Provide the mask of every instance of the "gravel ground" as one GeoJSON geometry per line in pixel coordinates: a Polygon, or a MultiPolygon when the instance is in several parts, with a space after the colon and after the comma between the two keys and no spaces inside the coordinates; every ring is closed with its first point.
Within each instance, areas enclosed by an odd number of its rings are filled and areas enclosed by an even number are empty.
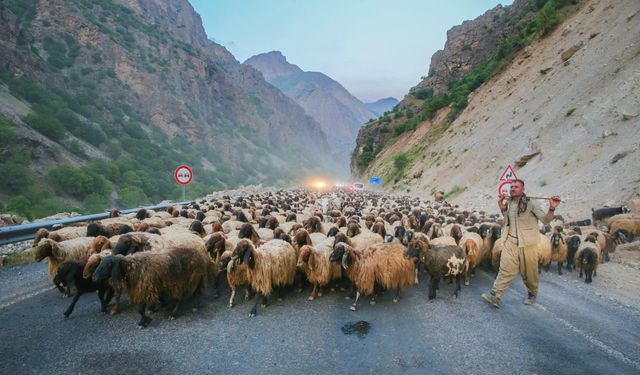
{"type": "Polygon", "coordinates": [[[0,268],[0,350],[3,360],[3,373],[159,373],[229,373],[387,374],[462,373],[488,373],[637,374],[640,370],[640,297],[637,290],[624,292],[603,283],[622,271],[638,280],[639,270],[622,263],[612,262],[602,266],[591,286],[579,281],[575,272],[560,276],[553,272],[543,274],[537,306],[528,307],[520,303],[526,293],[521,281],[516,278],[499,311],[481,302],[480,294],[489,290],[494,275],[480,271],[457,300],[452,296],[453,286],[443,284],[436,300],[427,302],[427,281],[406,292],[398,304],[392,303],[390,293],[380,297],[376,306],[370,306],[366,299],[358,312],[351,312],[342,292],[329,293],[312,302],[306,301],[306,294],[287,293],[283,302],[274,301],[255,318],[248,318],[250,303],[241,301],[233,310],[226,307],[228,291],[223,289],[221,300],[210,300],[206,307],[194,313],[187,304],[178,320],[170,321],[164,311],[156,312],[152,324],[145,330],[136,329],[138,314],[125,301],[123,313],[113,317],[99,313],[99,303],[94,295],[83,296],[70,319],[63,320],[62,313],[71,300],[61,298],[48,279],[44,263],[0,268]],[[370,322],[371,328],[367,335],[344,335],[341,326],[361,320],[370,322]]]}

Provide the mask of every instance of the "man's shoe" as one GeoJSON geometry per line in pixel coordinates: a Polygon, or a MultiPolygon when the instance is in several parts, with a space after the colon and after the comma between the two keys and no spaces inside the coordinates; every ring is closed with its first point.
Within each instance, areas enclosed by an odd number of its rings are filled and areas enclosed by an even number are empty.
{"type": "Polygon", "coordinates": [[[528,305],[532,305],[536,303],[536,296],[534,295],[529,294],[527,298],[523,301],[523,304],[528,305]]]}
{"type": "Polygon", "coordinates": [[[500,299],[495,296],[496,295],[490,294],[482,294],[481,296],[483,300],[491,305],[496,308],[499,308],[500,306],[500,299]]]}

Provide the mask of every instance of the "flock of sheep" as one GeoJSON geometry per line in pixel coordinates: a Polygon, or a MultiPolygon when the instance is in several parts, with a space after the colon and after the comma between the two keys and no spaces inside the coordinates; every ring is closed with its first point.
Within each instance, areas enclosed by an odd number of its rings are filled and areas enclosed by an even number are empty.
{"type": "MultiPolygon", "coordinates": [[[[246,300],[257,294],[249,316],[255,316],[260,301],[264,307],[274,292],[279,298],[286,287],[293,287],[302,293],[305,282],[313,286],[309,300],[322,296],[324,289],[350,289],[347,298],[355,296],[351,309],[356,311],[360,295],[371,296],[371,304],[375,303],[376,293],[383,289],[395,291],[394,302],[398,301],[401,291],[418,283],[422,272],[429,276],[429,299],[435,298],[442,277],[456,283],[454,291],[456,298],[463,282],[468,286],[476,269],[483,266],[497,271],[503,242],[501,238],[502,216],[409,197],[394,197],[366,192],[334,192],[322,193],[299,190],[282,190],[215,199],[206,199],[156,212],[142,209],[134,215],[121,216],[114,209],[109,218],[82,226],[70,226],[51,231],[39,230],[34,241],[36,262],[47,258],[49,275],[60,292],[74,298],[64,314],[68,318],[82,293],[98,291],[102,312],[108,312],[109,303],[115,296],[115,303],[109,311],[113,315],[119,311],[122,293],[127,295],[129,303],[139,305],[140,328],[150,324],[149,311],[162,307],[170,309],[170,317],[175,318],[181,303],[187,298],[196,297],[196,308],[209,287],[213,286],[215,298],[221,283],[227,281],[231,294],[227,305],[233,306],[237,289],[244,289],[246,300]]],[[[588,284],[596,276],[598,263],[606,261],[618,242],[631,240],[640,233],[640,219],[619,208],[593,212],[598,225],[605,225],[609,230],[596,229],[589,220],[564,224],[559,216],[554,225],[541,229],[538,253],[540,266],[548,271],[552,262],[556,262],[560,274],[564,264],[569,271],[575,266],[588,284]]]]}

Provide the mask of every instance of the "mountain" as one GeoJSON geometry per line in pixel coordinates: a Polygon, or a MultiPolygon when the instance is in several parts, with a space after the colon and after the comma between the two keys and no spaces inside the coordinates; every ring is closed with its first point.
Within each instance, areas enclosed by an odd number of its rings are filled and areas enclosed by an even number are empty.
{"type": "Polygon", "coordinates": [[[378,117],[383,115],[386,112],[392,110],[395,105],[399,103],[398,99],[391,97],[380,99],[374,102],[368,103],[364,103],[365,107],[367,108],[378,117]]]}
{"type": "Polygon", "coordinates": [[[428,195],[436,191],[444,191],[449,201],[495,212],[499,176],[509,163],[513,166],[518,177],[525,180],[527,194],[546,196],[557,194],[562,197],[561,214],[566,218],[584,218],[589,216],[591,207],[624,204],[640,196],[640,180],[633,171],[640,167],[640,82],[631,78],[637,70],[640,3],[618,0],[606,2],[590,1],[515,1],[511,7],[497,7],[476,19],[455,27],[448,32],[444,50],[434,53],[428,74],[419,85],[411,89],[394,112],[361,128],[352,160],[354,174],[382,176],[385,189],[411,192],[428,195]]]}
{"type": "Polygon", "coordinates": [[[179,164],[188,163],[194,168],[194,183],[187,188],[188,196],[197,196],[217,189],[251,183],[285,185],[305,173],[335,169],[335,162],[326,154],[329,144],[320,125],[292,100],[264,80],[263,75],[250,66],[240,64],[226,49],[207,39],[200,17],[186,0],[0,0],[0,129],[4,137],[0,150],[0,171],[13,175],[20,170],[21,176],[10,182],[5,178],[0,186],[0,201],[11,210],[25,212],[24,207],[67,206],[105,208],[108,204],[131,205],[179,197],[181,188],[173,181],[172,172],[179,164]]]}
{"type": "Polygon", "coordinates": [[[329,142],[331,153],[339,160],[343,160],[341,175],[347,175],[350,153],[355,144],[355,139],[360,128],[370,118],[377,117],[360,101],[352,95],[339,83],[322,73],[314,72],[305,72],[297,66],[288,62],[281,52],[277,51],[255,55],[246,60],[242,65],[250,65],[262,73],[265,79],[302,107],[306,113],[318,121],[326,135],[329,142]]]}

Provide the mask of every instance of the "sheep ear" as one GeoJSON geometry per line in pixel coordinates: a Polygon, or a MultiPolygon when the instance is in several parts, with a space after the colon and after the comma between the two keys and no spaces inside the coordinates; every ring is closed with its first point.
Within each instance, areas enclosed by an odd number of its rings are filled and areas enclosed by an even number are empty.
{"type": "Polygon", "coordinates": [[[243,262],[245,264],[250,268],[252,269],[255,267],[255,263],[253,255],[252,250],[247,246],[246,250],[245,250],[243,262]]]}
{"type": "Polygon", "coordinates": [[[113,284],[119,284],[122,282],[125,275],[124,269],[122,265],[123,259],[124,261],[124,256],[118,255],[116,255],[113,260],[113,263],[111,273],[111,280],[113,284]]]}
{"type": "Polygon", "coordinates": [[[60,251],[60,248],[56,242],[52,241],[48,241],[50,246],[51,246],[51,251],[52,255],[56,258],[62,259],[65,255],[65,254],[60,251]]]}

